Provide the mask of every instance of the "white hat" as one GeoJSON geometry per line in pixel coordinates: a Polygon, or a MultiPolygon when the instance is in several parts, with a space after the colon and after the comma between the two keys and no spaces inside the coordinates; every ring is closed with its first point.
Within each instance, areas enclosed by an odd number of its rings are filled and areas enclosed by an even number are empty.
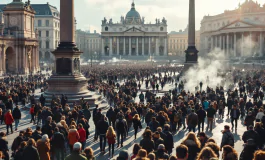
{"type": "Polygon", "coordinates": [[[42,140],[45,141],[49,138],[47,134],[45,134],[42,136],[42,140]]]}
{"type": "Polygon", "coordinates": [[[73,145],[73,149],[81,149],[82,148],[82,144],[80,142],[77,142],[73,145]]]}

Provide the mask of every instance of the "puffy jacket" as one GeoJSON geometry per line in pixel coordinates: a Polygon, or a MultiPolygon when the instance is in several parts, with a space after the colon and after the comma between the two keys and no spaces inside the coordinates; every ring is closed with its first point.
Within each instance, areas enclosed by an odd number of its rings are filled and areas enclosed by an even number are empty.
{"type": "Polygon", "coordinates": [[[107,131],[109,126],[108,122],[104,121],[105,120],[100,120],[97,124],[97,130],[100,135],[105,135],[107,131]]]}
{"type": "Polygon", "coordinates": [[[14,119],[21,119],[21,111],[17,108],[15,108],[12,113],[14,119]]]}
{"type": "Polygon", "coordinates": [[[80,138],[79,137],[79,142],[85,142],[86,140],[86,130],[85,132],[84,128],[80,128],[78,131],[80,138]]]}
{"type": "Polygon", "coordinates": [[[74,143],[78,142],[80,138],[78,131],[75,129],[70,129],[68,135],[69,144],[72,145],[74,145],[74,143]]]}
{"type": "Polygon", "coordinates": [[[7,125],[11,125],[14,121],[13,117],[11,113],[7,112],[4,117],[5,123],[7,125]]]}

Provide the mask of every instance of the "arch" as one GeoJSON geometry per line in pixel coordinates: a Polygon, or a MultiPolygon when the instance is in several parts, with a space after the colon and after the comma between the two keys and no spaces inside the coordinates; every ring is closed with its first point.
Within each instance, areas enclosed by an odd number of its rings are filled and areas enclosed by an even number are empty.
{"type": "Polygon", "coordinates": [[[14,48],[12,47],[8,47],[6,50],[5,55],[6,53],[5,59],[6,57],[5,61],[6,65],[5,63],[6,70],[6,73],[15,73],[16,71],[16,53],[14,52],[14,48]]]}
{"type": "Polygon", "coordinates": [[[104,47],[105,55],[105,56],[109,56],[109,47],[107,46],[104,47]]]}
{"type": "Polygon", "coordinates": [[[45,61],[49,61],[50,59],[50,52],[46,51],[48,52],[45,52],[44,59],[45,61]]]}

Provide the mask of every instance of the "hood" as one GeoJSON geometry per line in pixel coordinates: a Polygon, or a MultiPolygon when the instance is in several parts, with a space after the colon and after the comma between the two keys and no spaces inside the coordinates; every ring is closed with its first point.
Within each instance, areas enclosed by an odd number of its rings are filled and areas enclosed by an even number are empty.
{"type": "Polygon", "coordinates": [[[187,140],[183,143],[186,145],[191,146],[195,146],[197,144],[192,140],[187,140]]]}
{"type": "Polygon", "coordinates": [[[77,132],[77,129],[69,129],[69,133],[72,132],[77,132]]]}

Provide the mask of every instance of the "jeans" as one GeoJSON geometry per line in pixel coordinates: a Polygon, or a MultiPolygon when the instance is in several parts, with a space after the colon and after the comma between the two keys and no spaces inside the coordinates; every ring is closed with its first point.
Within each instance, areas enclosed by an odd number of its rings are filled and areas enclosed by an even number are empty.
{"type": "Polygon", "coordinates": [[[112,157],[114,154],[114,144],[109,144],[109,156],[111,153],[112,150],[112,157]]]}
{"type": "Polygon", "coordinates": [[[44,119],[42,119],[42,126],[44,126],[46,122],[46,120],[44,119]]]}
{"type": "Polygon", "coordinates": [[[208,117],[207,120],[207,128],[208,130],[210,125],[210,131],[212,131],[213,122],[213,118],[208,117]]]}
{"type": "Polygon", "coordinates": [[[186,116],[183,116],[182,119],[182,123],[184,128],[186,128],[186,116]]]}
{"type": "Polygon", "coordinates": [[[202,133],[204,130],[204,118],[203,120],[199,120],[198,123],[198,130],[200,133],[200,130],[201,132],[200,127],[202,127],[202,133]]]}
{"type": "Polygon", "coordinates": [[[11,132],[13,132],[12,124],[8,125],[6,125],[7,135],[9,132],[9,128],[11,128],[11,132]]]}
{"type": "Polygon", "coordinates": [[[237,123],[238,119],[232,118],[231,119],[232,129],[234,126],[234,120],[235,122],[235,128],[237,128],[237,123]]]}
{"type": "Polygon", "coordinates": [[[194,125],[188,125],[189,132],[191,132],[192,129],[195,134],[195,130],[196,126],[194,125]]]}
{"type": "Polygon", "coordinates": [[[136,140],[138,129],[139,128],[134,128],[135,131],[134,136],[135,134],[135,138],[136,140]]]}
{"type": "Polygon", "coordinates": [[[80,142],[82,145],[82,150],[84,150],[85,149],[86,141],[82,142],[80,142]]]}
{"type": "Polygon", "coordinates": [[[106,141],[106,135],[100,135],[100,151],[105,151],[106,141]],[[104,141],[103,144],[102,146],[102,141],[104,141]]]}
{"type": "Polygon", "coordinates": [[[54,160],[56,156],[56,160],[64,160],[65,155],[64,154],[64,149],[56,148],[54,150],[55,154],[54,152],[55,156],[54,157],[54,160]]]}
{"type": "Polygon", "coordinates": [[[33,123],[35,123],[35,115],[33,114],[31,114],[31,119],[30,124],[33,120],[33,123]]]}
{"type": "Polygon", "coordinates": [[[15,129],[17,129],[19,124],[19,119],[15,119],[15,129]]]}
{"type": "Polygon", "coordinates": [[[123,143],[124,133],[117,132],[117,141],[119,146],[120,142],[120,137],[121,139],[121,144],[123,147],[123,143]]]}

